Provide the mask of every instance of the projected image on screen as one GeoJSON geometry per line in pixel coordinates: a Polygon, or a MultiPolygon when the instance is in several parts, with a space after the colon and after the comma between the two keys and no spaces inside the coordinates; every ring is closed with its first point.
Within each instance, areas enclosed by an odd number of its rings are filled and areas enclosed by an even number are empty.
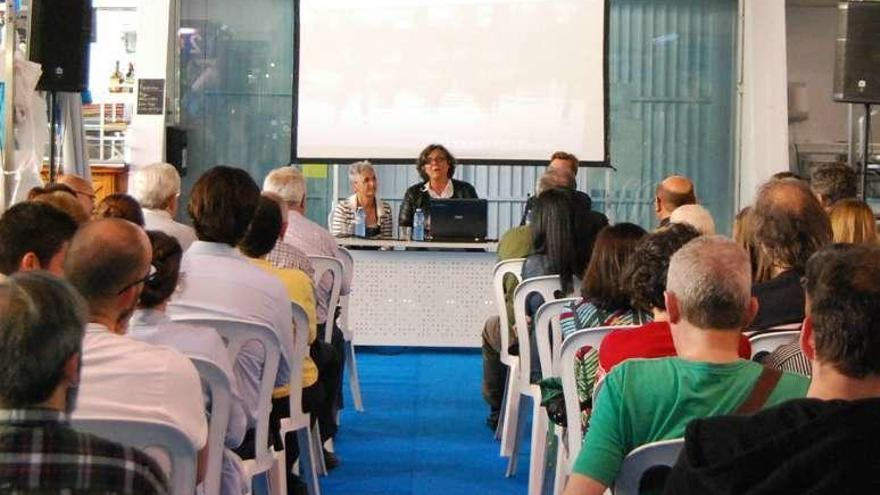
{"type": "Polygon", "coordinates": [[[344,158],[413,159],[427,143],[443,143],[462,160],[546,160],[555,149],[573,152],[583,161],[601,162],[605,159],[604,56],[604,0],[299,0],[299,41],[297,157],[323,159],[344,158]]]}

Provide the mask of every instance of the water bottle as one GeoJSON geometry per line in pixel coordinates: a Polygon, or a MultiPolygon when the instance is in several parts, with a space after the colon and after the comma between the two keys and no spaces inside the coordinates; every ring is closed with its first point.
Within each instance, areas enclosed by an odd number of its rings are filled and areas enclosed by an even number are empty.
{"type": "Polygon", "coordinates": [[[354,234],[356,237],[365,238],[366,236],[366,214],[364,208],[359,206],[355,212],[354,223],[354,234]]]}
{"type": "Polygon", "coordinates": [[[425,217],[423,212],[420,208],[415,211],[413,219],[413,223],[412,238],[413,241],[425,241],[425,217]]]}

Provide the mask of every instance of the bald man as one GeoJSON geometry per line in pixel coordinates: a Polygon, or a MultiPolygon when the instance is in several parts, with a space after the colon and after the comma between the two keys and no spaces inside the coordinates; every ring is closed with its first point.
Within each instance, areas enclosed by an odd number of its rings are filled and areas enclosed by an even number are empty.
{"type": "Polygon", "coordinates": [[[83,207],[90,218],[93,213],[95,208],[95,194],[92,184],[81,176],[73,174],[66,174],[59,177],[57,182],[65,185],[71,188],[74,192],[77,199],[83,207]]]}
{"type": "Polygon", "coordinates": [[[673,211],[680,206],[691,204],[695,204],[696,200],[693,183],[686,177],[678,175],[673,175],[662,181],[657,187],[655,201],[655,214],[660,223],[660,227],[669,224],[669,218],[673,211]]]}

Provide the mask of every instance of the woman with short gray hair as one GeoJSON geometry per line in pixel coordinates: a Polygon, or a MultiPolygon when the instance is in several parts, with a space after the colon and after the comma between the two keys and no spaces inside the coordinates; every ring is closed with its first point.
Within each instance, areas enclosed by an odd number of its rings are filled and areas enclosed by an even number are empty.
{"type": "Polygon", "coordinates": [[[354,193],[344,200],[338,202],[331,218],[331,232],[334,237],[342,237],[354,235],[355,215],[358,208],[363,208],[365,215],[366,237],[392,238],[392,222],[390,205],[376,197],[377,185],[376,175],[371,163],[367,161],[358,161],[349,166],[349,177],[354,193]]]}

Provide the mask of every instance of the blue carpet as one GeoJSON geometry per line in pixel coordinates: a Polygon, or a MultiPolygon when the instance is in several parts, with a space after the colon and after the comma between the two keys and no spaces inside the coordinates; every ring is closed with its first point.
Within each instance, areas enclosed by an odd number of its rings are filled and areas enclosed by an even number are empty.
{"type": "Polygon", "coordinates": [[[418,495],[495,494],[526,493],[528,473],[528,434],[522,447],[516,477],[504,478],[508,459],[499,457],[499,443],[484,422],[488,409],[481,396],[481,358],[478,351],[417,349],[387,348],[359,348],[357,355],[365,413],[356,413],[347,386],[340,430],[335,441],[335,448],[343,464],[321,480],[322,492],[328,495],[349,494],[418,495]]]}

